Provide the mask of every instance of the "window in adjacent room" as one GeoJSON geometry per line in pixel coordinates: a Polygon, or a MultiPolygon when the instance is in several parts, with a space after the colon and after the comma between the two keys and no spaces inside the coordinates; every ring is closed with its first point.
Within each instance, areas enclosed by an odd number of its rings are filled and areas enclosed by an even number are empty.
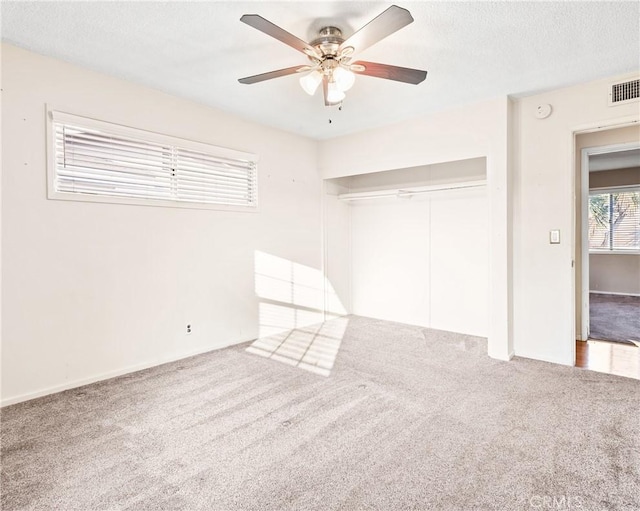
{"type": "Polygon", "coordinates": [[[169,206],[255,210],[257,206],[257,180],[256,159],[254,155],[201,143],[58,112],[50,112],[51,147],[49,165],[49,198],[169,206]]]}
{"type": "Polygon", "coordinates": [[[589,249],[593,252],[640,252],[640,186],[630,188],[593,190],[590,194],[589,199],[589,249]]]}

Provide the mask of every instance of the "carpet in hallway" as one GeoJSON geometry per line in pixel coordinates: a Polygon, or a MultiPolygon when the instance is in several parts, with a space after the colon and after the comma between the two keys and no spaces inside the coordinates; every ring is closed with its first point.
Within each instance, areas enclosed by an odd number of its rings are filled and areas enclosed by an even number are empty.
{"type": "Polygon", "coordinates": [[[590,293],[589,311],[590,315],[590,338],[626,342],[635,341],[640,344],[640,297],[633,296],[590,293]]]}

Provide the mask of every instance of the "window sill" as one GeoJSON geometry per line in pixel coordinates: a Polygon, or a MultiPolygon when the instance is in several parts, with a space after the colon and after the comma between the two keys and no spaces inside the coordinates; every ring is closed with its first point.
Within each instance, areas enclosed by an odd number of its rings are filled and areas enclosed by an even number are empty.
{"type": "Polygon", "coordinates": [[[47,198],[55,200],[87,202],[114,204],[121,204],[139,206],[148,206],[191,209],[212,210],[256,213],[260,211],[257,206],[245,206],[221,204],[192,202],[186,201],[161,200],[126,197],[120,197],[94,194],[72,193],[49,191],[47,198]]]}

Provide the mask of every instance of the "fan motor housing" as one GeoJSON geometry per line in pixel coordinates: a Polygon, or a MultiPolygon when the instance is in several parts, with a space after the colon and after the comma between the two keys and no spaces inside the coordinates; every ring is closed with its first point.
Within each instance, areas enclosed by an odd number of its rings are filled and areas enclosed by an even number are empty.
{"type": "Polygon", "coordinates": [[[339,28],[332,26],[328,26],[320,29],[318,38],[314,39],[310,44],[313,47],[323,56],[333,56],[337,55],[340,45],[344,42],[344,38],[342,36],[342,32],[339,28]]]}

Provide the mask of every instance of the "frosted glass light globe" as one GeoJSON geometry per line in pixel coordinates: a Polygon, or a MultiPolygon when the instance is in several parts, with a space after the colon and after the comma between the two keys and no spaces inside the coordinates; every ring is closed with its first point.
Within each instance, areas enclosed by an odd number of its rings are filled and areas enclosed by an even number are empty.
{"type": "Polygon", "coordinates": [[[345,99],[345,93],[338,88],[336,82],[331,82],[328,84],[327,97],[327,103],[338,103],[345,99]]]}
{"type": "Polygon", "coordinates": [[[344,92],[350,89],[353,85],[355,81],[355,74],[349,70],[342,67],[337,67],[333,73],[333,77],[337,87],[340,91],[344,92]]]}
{"type": "Polygon", "coordinates": [[[316,70],[306,75],[301,77],[299,81],[301,86],[306,93],[313,96],[315,92],[322,81],[322,74],[316,70]]]}

